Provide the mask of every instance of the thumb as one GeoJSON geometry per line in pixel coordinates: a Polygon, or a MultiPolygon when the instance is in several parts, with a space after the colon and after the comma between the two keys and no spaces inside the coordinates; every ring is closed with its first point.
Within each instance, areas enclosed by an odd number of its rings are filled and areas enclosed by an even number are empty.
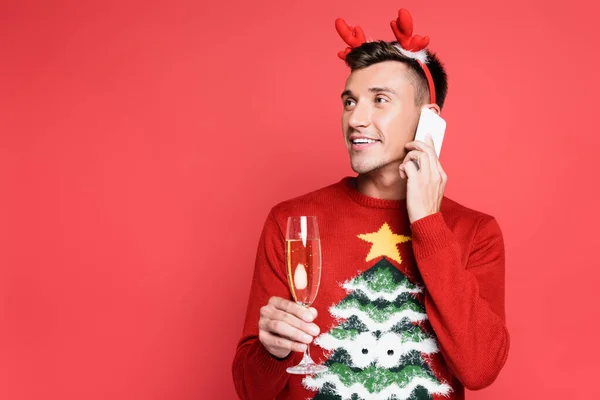
{"type": "Polygon", "coordinates": [[[427,134],[426,138],[426,142],[429,144],[433,147],[434,147],[434,142],[431,134],[427,134]]]}

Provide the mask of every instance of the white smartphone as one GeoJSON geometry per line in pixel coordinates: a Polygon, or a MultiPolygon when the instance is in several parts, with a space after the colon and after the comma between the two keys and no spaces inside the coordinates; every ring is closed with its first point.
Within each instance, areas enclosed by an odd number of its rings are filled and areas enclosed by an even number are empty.
{"type": "Polygon", "coordinates": [[[422,107],[421,113],[415,137],[415,140],[426,142],[426,135],[430,134],[433,140],[436,153],[439,159],[442,146],[442,144],[446,128],[446,121],[433,111],[426,107],[422,107]]]}

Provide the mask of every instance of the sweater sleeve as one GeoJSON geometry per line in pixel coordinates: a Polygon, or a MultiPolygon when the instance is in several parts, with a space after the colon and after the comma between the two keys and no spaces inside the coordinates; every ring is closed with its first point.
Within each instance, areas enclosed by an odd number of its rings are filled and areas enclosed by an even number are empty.
{"type": "Polygon", "coordinates": [[[505,324],[504,296],[505,284],[505,258],[503,237],[499,226],[493,217],[487,216],[479,225],[469,249],[468,257],[461,257],[463,250],[457,238],[445,223],[443,215],[439,212],[414,222],[411,227],[413,235],[413,246],[416,262],[426,288],[425,305],[430,322],[438,338],[441,353],[455,376],[468,390],[478,390],[487,387],[497,378],[507,359],[510,343],[509,334],[505,324]],[[462,259],[468,260],[464,266],[462,259]]]}
{"type": "Polygon", "coordinates": [[[272,296],[277,296],[291,300],[285,273],[285,240],[283,234],[271,212],[266,220],[260,237],[242,335],[239,341],[233,361],[232,370],[234,383],[238,396],[243,400],[257,400],[274,399],[286,389],[288,378],[286,368],[299,362],[302,354],[293,352],[286,359],[279,359],[271,355],[264,347],[258,339],[258,324],[261,307],[266,305],[272,296]]]}

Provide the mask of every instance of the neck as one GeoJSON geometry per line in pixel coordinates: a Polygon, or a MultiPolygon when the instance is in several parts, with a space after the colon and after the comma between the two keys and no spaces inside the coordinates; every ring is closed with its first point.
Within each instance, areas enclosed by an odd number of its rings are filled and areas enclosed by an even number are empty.
{"type": "Polygon", "coordinates": [[[356,179],[356,189],[365,196],[381,199],[390,200],[402,200],[406,198],[407,186],[407,181],[401,178],[396,168],[395,173],[391,171],[376,170],[365,174],[359,174],[356,179]]]}

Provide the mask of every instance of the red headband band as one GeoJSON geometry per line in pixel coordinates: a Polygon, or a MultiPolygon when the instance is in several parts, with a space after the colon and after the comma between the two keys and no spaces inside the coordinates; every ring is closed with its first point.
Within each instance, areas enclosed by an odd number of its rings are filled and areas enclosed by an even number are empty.
{"type": "MultiPolygon", "coordinates": [[[[399,44],[396,48],[405,56],[418,62],[422,69],[427,79],[430,95],[430,103],[436,103],[436,94],[433,79],[430,71],[427,66],[428,56],[426,49],[429,43],[429,36],[422,37],[418,35],[413,35],[413,20],[411,14],[405,9],[398,10],[398,18],[390,23],[393,32],[399,44]]],[[[345,60],[348,53],[354,48],[358,47],[367,42],[364,32],[359,26],[353,27],[347,25],[343,19],[339,18],[335,20],[335,26],[337,31],[340,36],[348,46],[344,51],[338,52],[338,57],[345,60]]]]}

